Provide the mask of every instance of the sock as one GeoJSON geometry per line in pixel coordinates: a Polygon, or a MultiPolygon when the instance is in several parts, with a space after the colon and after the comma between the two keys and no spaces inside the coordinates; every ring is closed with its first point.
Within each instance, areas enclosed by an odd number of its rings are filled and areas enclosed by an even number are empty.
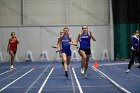
{"type": "Polygon", "coordinates": [[[64,62],[62,62],[63,67],[64,66],[64,62]]]}

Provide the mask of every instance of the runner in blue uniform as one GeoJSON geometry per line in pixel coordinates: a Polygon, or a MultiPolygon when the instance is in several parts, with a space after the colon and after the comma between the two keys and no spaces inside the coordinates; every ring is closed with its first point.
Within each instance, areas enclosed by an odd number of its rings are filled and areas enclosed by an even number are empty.
{"type": "Polygon", "coordinates": [[[72,45],[76,45],[73,40],[71,35],[69,35],[69,28],[65,27],[64,29],[63,27],[63,32],[64,34],[59,38],[58,42],[59,46],[58,45],[58,50],[62,52],[62,62],[65,73],[66,78],[68,78],[67,66],[69,65],[71,57],[71,51],[70,46],[72,45]]]}
{"type": "Polygon", "coordinates": [[[91,52],[90,45],[91,47],[90,43],[91,37],[93,41],[97,41],[96,40],[91,32],[89,31],[87,26],[85,24],[83,27],[82,25],[82,30],[78,36],[77,41],[78,44],[78,40],[80,44],[79,53],[82,59],[81,66],[81,73],[86,75],[85,76],[86,78],[87,74],[87,72],[86,74],[88,66],[88,62],[91,52]]]}
{"type": "Polygon", "coordinates": [[[135,33],[135,35],[131,37],[131,47],[132,45],[131,50],[131,58],[128,65],[128,69],[127,69],[126,73],[129,73],[131,68],[131,67],[134,63],[135,58],[137,58],[139,63],[139,66],[137,67],[140,67],[140,41],[139,36],[140,38],[140,33],[138,29],[135,33]]]}

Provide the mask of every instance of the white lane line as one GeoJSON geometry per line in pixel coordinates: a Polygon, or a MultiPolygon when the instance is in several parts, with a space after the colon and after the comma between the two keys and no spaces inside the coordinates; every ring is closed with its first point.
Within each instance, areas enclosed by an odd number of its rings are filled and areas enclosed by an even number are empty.
{"type": "Polygon", "coordinates": [[[28,93],[29,91],[34,85],[41,77],[47,70],[50,65],[48,66],[47,67],[39,76],[29,87],[24,93],[28,93]]]}
{"type": "Polygon", "coordinates": [[[110,82],[116,87],[122,91],[122,92],[127,93],[132,93],[117,83],[104,73],[101,71],[97,69],[93,66],[92,68],[98,73],[105,78],[110,82]]]}
{"type": "Polygon", "coordinates": [[[123,62],[125,63],[113,63],[101,64],[98,66],[110,66],[117,65],[121,65],[128,64],[128,62],[123,62]]]}
{"type": "MultiPolygon", "coordinates": [[[[14,68],[16,69],[11,69],[0,74],[0,76],[9,72],[15,70],[20,69],[18,68],[14,68]]],[[[22,68],[25,68],[30,67],[28,66],[24,67],[22,68]]]]}
{"type": "Polygon", "coordinates": [[[15,69],[11,69],[11,70],[6,71],[0,74],[0,76],[9,72],[15,69]]]}
{"type": "Polygon", "coordinates": [[[98,87],[96,88],[103,87],[115,87],[112,85],[99,85],[95,86],[83,86],[81,87],[88,88],[93,88],[98,87]]]}
{"type": "Polygon", "coordinates": [[[70,76],[72,83],[73,92],[76,93],[74,82],[71,71],[70,67],[69,66],[70,76]]]}
{"type": "MultiPolygon", "coordinates": [[[[132,73],[127,73],[125,74],[129,74],[136,77],[140,79],[140,76],[132,73]]],[[[112,66],[113,67],[123,72],[127,72],[126,71],[118,67],[112,66]]]]}
{"type": "Polygon", "coordinates": [[[83,91],[79,82],[75,72],[74,68],[72,68],[73,73],[77,84],[79,89],[80,93],[83,93],[83,91]]]}
{"type": "MultiPolygon", "coordinates": [[[[0,82],[1,82],[7,79],[12,79],[10,77],[15,75],[20,72],[24,70],[25,69],[22,69],[20,70],[15,73],[8,76],[9,77],[2,78],[2,80],[0,80],[0,82]]],[[[14,77],[13,79],[15,79],[14,77]]]]}
{"type": "Polygon", "coordinates": [[[41,93],[46,83],[54,69],[53,67],[50,72],[42,85],[39,90],[38,93],[41,93]]]}
{"type": "MultiPolygon", "coordinates": [[[[26,66],[25,68],[24,66],[24,69],[21,69],[16,72],[15,73],[8,76],[4,78],[1,79],[3,80],[0,80],[0,82],[1,82],[7,79],[10,79],[10,77],[15,75],[20,72],[27,68],[28,67],[30,66],[26,66]]],[[[16,70],[17,70],[17,69],[16,68],[16,70]]]]}
{"type": "Polygon", "coordinates": [[[12,82],[7,85],[1,89],[0,88],[0,92],[1,92],[14,83],[29,73],[35,69],[33,68],[18,78],[16,79],[12,82]]]}

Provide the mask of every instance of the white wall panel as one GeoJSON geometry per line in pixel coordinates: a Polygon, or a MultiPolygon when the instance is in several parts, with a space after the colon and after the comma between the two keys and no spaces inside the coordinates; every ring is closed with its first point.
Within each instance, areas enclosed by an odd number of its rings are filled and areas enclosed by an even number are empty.
{"type": "Polygon", "coordinates": [[[0,26],[12,26],[10,25],[14,26],[21,25],[21,0],[0,0],[0,26]]]}
{"type": "MultiPolygon", "coordinates": [[[[33,54],[33,57],[35,61],[40,61],[40,55],[43,50],[44,50],[48,51],[49,57],[49,58],[51,61],[55,61],[56,59],[56,55],[58,55],[54,52],[57,50],[53,49],[52,50],[52,45],[55,45],[56,43],[57,37],[59,33],[59,31],[63,29],[63,27],[61,26],[56,26],[52,27],[53,26],[49,27],[14,27],[0,28],[0,43],[2,47],[0,47],[0,52],[1,50],[4,56],[4,61],[8,61],[9,59],[9,55],[6,51],[8,40],[9,37],[11,32],[16,32],[18,39],[19,37],[20,43],[18,48],[18,52],[17,52],[19,60],[22,61],[26,60],[25,59],[26,51],[31,50],[33,54]]],[[[89,30],[92,32],[95,37],[97,41],[95,42],[91,41],[91,50],[92,48],[95,52],[95,58],[99,60],[100,60],[102,55],[102,51],[107,49],[109,51],[109,55],[111,55],[110,52],[110,34],[109,27],[107,26],[89,26],[89,30]]],[[[81,30],[81,26],[70,26],[69,25],[70,33],[73,37],[75,39],[77,38],[78,34],[81,30]]],[[[72,49],[75,49],[73,46],[72,49]]]]}
{"type": "MultiPolygon", "coordinates": [[[[109,21],[109,5],[108,1],[110,0],[23,0],[23,25],[46,25],[63,25],[67,24],[72,25],[81,25],[85,24],[90,25],[107,25],[109,24],[108,19],[109,21]]],[[[17,26],[21,25],[21,11],[21,0],[0,0],[0,25],[3,26],[17,26]]]]}

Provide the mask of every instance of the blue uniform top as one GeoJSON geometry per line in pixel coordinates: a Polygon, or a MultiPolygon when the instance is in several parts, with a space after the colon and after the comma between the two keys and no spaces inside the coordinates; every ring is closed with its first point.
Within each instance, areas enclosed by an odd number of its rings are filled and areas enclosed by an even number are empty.
{"type": "Polygon", "coordinates": [[[79,42],[80,42],[80,48],[84,48],[85,49],[90,48],[90,40],[91,38],[88,31],[85,35],[84,33],[81,34],[79,42]]]}
{"type": "Polygon", "coordinates": [[[70,50],[70,46],[69,41],[70,43],[70,39],[69,35],[65,36],[64,35],[61,37],[62,45],[62,50],[70,50]]]}
{"type": "Polygon", "coordinates": [[[138,38],[135,36],[134,35],[131,39],[132,50],[140,50],[140,43],[139,38],[138,38]]]}

